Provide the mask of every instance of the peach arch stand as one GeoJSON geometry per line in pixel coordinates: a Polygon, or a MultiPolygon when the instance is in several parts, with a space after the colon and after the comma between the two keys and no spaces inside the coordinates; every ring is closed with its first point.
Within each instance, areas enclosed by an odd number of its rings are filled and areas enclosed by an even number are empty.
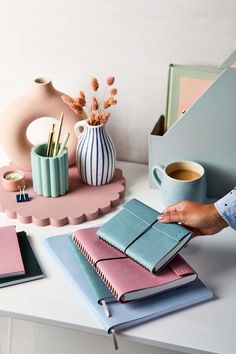
{"type": "MultiPolygon", "coordinates": [[[[33,223],[39,226],[43,226],[50,225],[60,227],[69,224],[75,225],[87,221],[96,219],[100,216],[110,212],[111,208],[117,206],[124,195],[125,187],[125,180],[120,169],[116,169],[113,180],[108,184],[100,186],[90,186],[83,183],[79,178],[76,166],[72,165],[69,169],[69,175],[70,187],[69,192],[62,196],[55,198],[45,198],[34,193],[33,188],[31,171],[24,171],[26,177],[27,185],[26,191],[31,199],[29,202],[16,203],[16,192],[11,192],[4,190],[2,184],[0,184],[0,212],[4,212],[6,216],[12,219],[17,219],[24,224],[33,223]]],[[[0,169],[1,176],[4,172],[10,169],[13,170],[17,168],[13,163],[0,169]]]]}
{"type": "Polygon", "coordinates": [[[76,159],[75,153],[77,144],[77,138],[74,133],[74,126],[81,118],[77,115],[62,101],[61,96],[64,94],[54,88],[51,81],[44,78],[38,78],[34,80],[32,88],[14,101],[9,107],[0,120],[0,141],[10,160],[16,164],[21,169],[31,170],[31,165],[30,154],[32,145],[28,140],[26,134],[28,126],[35,120],[44,117],[51,117],[59,120],[62,112],[64,112],[65,117],[63,122],[62,135],[63,137],[68,131],[70,134],[70,138],[68,144],[68,153],[69,165],[72,165],[76,159]]]}

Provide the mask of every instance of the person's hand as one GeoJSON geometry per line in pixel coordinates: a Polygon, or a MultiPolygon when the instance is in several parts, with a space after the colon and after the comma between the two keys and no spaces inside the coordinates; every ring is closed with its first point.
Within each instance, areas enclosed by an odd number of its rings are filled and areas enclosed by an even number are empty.
{"type": "Polygon", "coordinates": [[[218,212],[214,205],[215,204],[203,204],[194,202],[186,201],[182,201],[166,208],[158,218],[159,221],[164,223],[175,222],[179,223],[188,228],[193,232],[195,236],[200,235],[211,235],[216,233],[220,231],[228,225],[218,212]]]}

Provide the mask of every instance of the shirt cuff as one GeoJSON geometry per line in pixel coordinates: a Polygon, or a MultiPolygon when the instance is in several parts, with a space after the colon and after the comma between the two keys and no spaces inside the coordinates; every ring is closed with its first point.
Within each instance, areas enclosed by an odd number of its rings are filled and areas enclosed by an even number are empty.
{"type": "Polygon", "coordinates": [[[234,188],[234,189],[222,198],[217,201],[214,205],[221,216],[228,224],[229,226],[235,230],[236,230],[236,188],[234,188]]]}

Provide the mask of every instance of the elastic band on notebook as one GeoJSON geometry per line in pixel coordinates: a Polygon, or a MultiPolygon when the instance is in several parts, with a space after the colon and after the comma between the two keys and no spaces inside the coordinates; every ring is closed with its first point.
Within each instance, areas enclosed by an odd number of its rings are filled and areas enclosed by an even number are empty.
{"type": "Polygon", "coordinates": [[[125,248],[124,253],[126,253],[127,249],[135,242],[150,229],[151,229],[154,224],[155,224],[157,220],[156,220],[151,224],[142,232],[133,240],[132,241],[129,245],[125,248]]]}
{"type": "Polygon", "coordinates": [[[125,259],[129,257],[126,256],[122,256],[118,257],[114,257],[101,259],[97,260],[94,264],[95,269],[96,268],[98,263],[103,261],[107,261],[112,260],[121,259],[125,258],[125,259]]]}
{"type": "Polygon", "coordinates": [[[114,347],[116,351],[117,350],[120,348],[118,348],[118,344],[116,334],[114,329],[111,329],[111,333],[113,338],[114,347]]]}

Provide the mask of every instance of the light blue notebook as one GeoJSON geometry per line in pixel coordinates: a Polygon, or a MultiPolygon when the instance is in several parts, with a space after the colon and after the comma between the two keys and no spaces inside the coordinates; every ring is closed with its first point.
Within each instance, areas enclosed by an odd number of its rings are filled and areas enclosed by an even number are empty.
{"type": "Polygon", "coordinates": [[[79,291],[79,294],[84,300],[92,314],[96,316],[101,323],[105,330],[109,333],[113,330],[120,330],[161,316],[210,299],[213,297],[213,293],[198,279],[189,285],[154,296],[147,299],[123,304],[116,302],[109,304],[111,317],[107,318],[104,313],[102,306],[98,304],[97,300],[84,274],[81,270],[78,262],[71,247],[71,235],[67,235],[50,237],[46,239],[46,244],[48,249],[54,257],[65,275],[76,287],[79,291]]]}
{"type": "Polygon", "coordinates": [[[140,264],[153,273],[157,273],[170,261],[191,238],[192,234],[189,230],[175,223],[165,224],[162,223],[157,220],[158,212],[140,201],[136,199],[132,199],[123,205],[123,209],[97,230],[97,235],[102,239],[128,256],[140,264]]]}

